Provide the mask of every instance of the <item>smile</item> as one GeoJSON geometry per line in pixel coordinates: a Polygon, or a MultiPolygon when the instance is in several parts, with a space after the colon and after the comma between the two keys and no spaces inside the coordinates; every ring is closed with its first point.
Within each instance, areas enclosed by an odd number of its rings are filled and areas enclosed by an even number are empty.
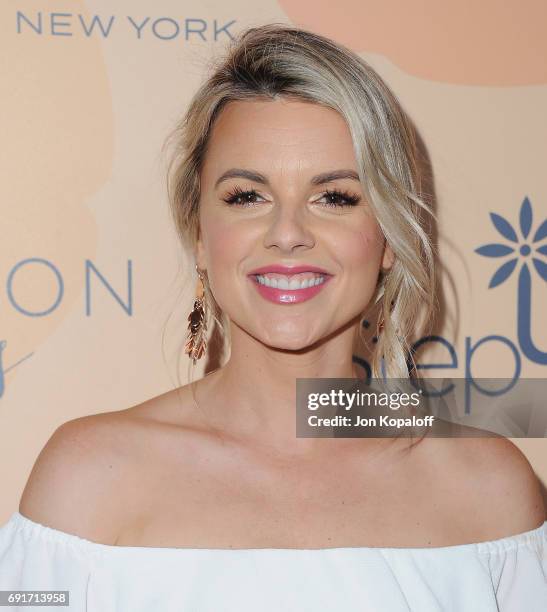
{"type": "Polygon", "coordinates": [[[332,275],[312,272],[305,272],[291,275],[274,273],[256,274],[248,275],[260,294],[267,300],[277,303],[299,303],[307,300],[313,297],[319,293],[332,277],[332,275]]]}

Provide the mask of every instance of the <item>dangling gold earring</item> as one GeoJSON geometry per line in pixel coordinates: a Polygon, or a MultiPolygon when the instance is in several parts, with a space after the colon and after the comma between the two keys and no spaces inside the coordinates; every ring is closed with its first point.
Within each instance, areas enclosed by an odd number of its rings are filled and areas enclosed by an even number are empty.
{"type": "MultiPolygon", "coordinates": [[[[385,322],[383,314],[383,309],[380,318],[381,316],[378,326],[377,336],[379,336],[383,331],[385,326],[385,322]]],[[[390,305],[390,313],[392,312],[394,304],[393,300],[390,305]]]]}
{"type": "Polygon", "coordinates": [[[206,347],[206,333],[207,329],[206,318],[206,301],[204,288],[203,277],[196,264],[195,268],[198,275],[198,279],[196,287],[196,295],[193,308],[188,317],[188,333],[185,351],[193,361],[194,365],[204,354],[206,347]]]}
{"type": "MultiPolygon", "coordinates": [[[[385,323],[383,315],[383,303],[385,300],[385,296],[382,301],[382,305],[380,309],[380,317],[377,322],[376,333],[376,341],[378,340],[385,326],[385,323]]],[[[380,268],[378,279],[378,286],[382,280],[385,285],[385,277],[389,274],[389,269],[387,270],[380,268]]]]}
{"type": "Polygon", "coordinates": [[[385,326],[385,322],[382,314],[382,317],[379,323],[378,328],[377,336],[379,336],[382,332],[385,326]]]}
{"type": "MultiPolygon", "coordinates": [[[[383,307],[381,311],[380,319],[378,323],[376,337],[378,338],[383,331],[385,326],[385,322],[383,314],[383,307]]],[[[385,270],[381,267],[380,276],[380,281],[386,277],[390,274],[392,267],[388,268],[390,269],[385,270]]],[[[394,301],[391,301],[390,308],[390,314],[393,309],[394,301]]],[[[385,302],[385,296],[383,300],[385,302]]]]}

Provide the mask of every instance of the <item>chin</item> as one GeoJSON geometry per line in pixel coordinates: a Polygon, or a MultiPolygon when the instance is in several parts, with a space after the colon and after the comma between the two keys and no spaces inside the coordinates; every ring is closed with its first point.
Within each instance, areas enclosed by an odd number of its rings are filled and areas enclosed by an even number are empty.
{"type": "Polygon", "coordinates": [[[305,349],[313,345],[315,341],[309,338],[296,338],[293,336],[281,335],[283,334],[275,335],[275,334],[267,338],[263,338],[262,341],[267,345],[274,349],[296,351],[305,349]]]}

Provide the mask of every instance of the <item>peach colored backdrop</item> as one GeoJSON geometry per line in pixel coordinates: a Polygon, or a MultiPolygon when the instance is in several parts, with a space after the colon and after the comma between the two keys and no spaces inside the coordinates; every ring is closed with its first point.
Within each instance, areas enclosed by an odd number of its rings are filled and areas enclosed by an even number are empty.
{"type": "MultiPolygon", "coordinates": [[[[241,29],[273,20],[308,28],[346,44],[371,63],[394,90],[416,126],[432,168],[440,222],[439,241],[444,266],[445,322],[439,333],[455,347],[459,366],[447,375],[465,376],[465,338],[475,345],[487,335],[503,336],[507,342],[485,342],[472,356],[473,376],[511,377],[514,361],[508,342],[516,347],[522,361],[521,377],[546,377],[547,365],[526,355],[517,338],[517,321],[523,310],[515,272],[497,287],[487,288],[492,275],[507,258],[481,257],[474,249],[487,243],[509,243],[493,228],[490,211],[506,217],[520,237],[519,212],[526,196],[533,210],[531,237],[547,215],[547,185],[544,178],[547,155],[547,39],[542,28],[547,20],[547,5],[539,0],[470,2],[340,0],[335,4],[293,0],[182,2],[178,0],[92,0],[21,1],[0,4],[2,82],[0,207],[2,236],[0,243],[0,426],[3,433],[0,449],[0,523],[17,507],[26,478],[39,451],[58,424],[79,416],[129,407],[171,389],[176,383],[176,357],[184,338],[194,285],[187,280],[193,263],[178,245],[168,214],[164,182],[165,165],[159,153],[164,139],[204,76],[208,59],[241,29]]],[[[546,281],[532,265],[531,329],[536,348],[547,347],[546,281]]],[[[529,458],[544,484],[547,480],[547,441],[540,438],[514,440],[529,458]]],[[[423,361],[447,361],[446,349],[437,344],[422,352],[423,361]]]]}

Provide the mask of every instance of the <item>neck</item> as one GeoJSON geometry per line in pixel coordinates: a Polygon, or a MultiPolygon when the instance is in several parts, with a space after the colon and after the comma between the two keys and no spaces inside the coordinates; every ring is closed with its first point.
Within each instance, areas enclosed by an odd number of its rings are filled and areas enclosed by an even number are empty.
{"type": "Polygon", "coordinates": [[[229,360],[222,368],[205,378],[204,383],[196,392],[197,402],[211,407],[208,415],[215,429],[256,446],[272,448],[285,453],[305,454],[325,446],[330,440],[314,438],[296,438],[296,413],[295,398],[297,378],[357,378],[357,372],[352,360],[354,345],[359,324],[354,322],[349,326],[334,336],[322,341],[304,351],[295,351],[274,349],[260,342],[231,323],[231,351],[229,360]]]}

